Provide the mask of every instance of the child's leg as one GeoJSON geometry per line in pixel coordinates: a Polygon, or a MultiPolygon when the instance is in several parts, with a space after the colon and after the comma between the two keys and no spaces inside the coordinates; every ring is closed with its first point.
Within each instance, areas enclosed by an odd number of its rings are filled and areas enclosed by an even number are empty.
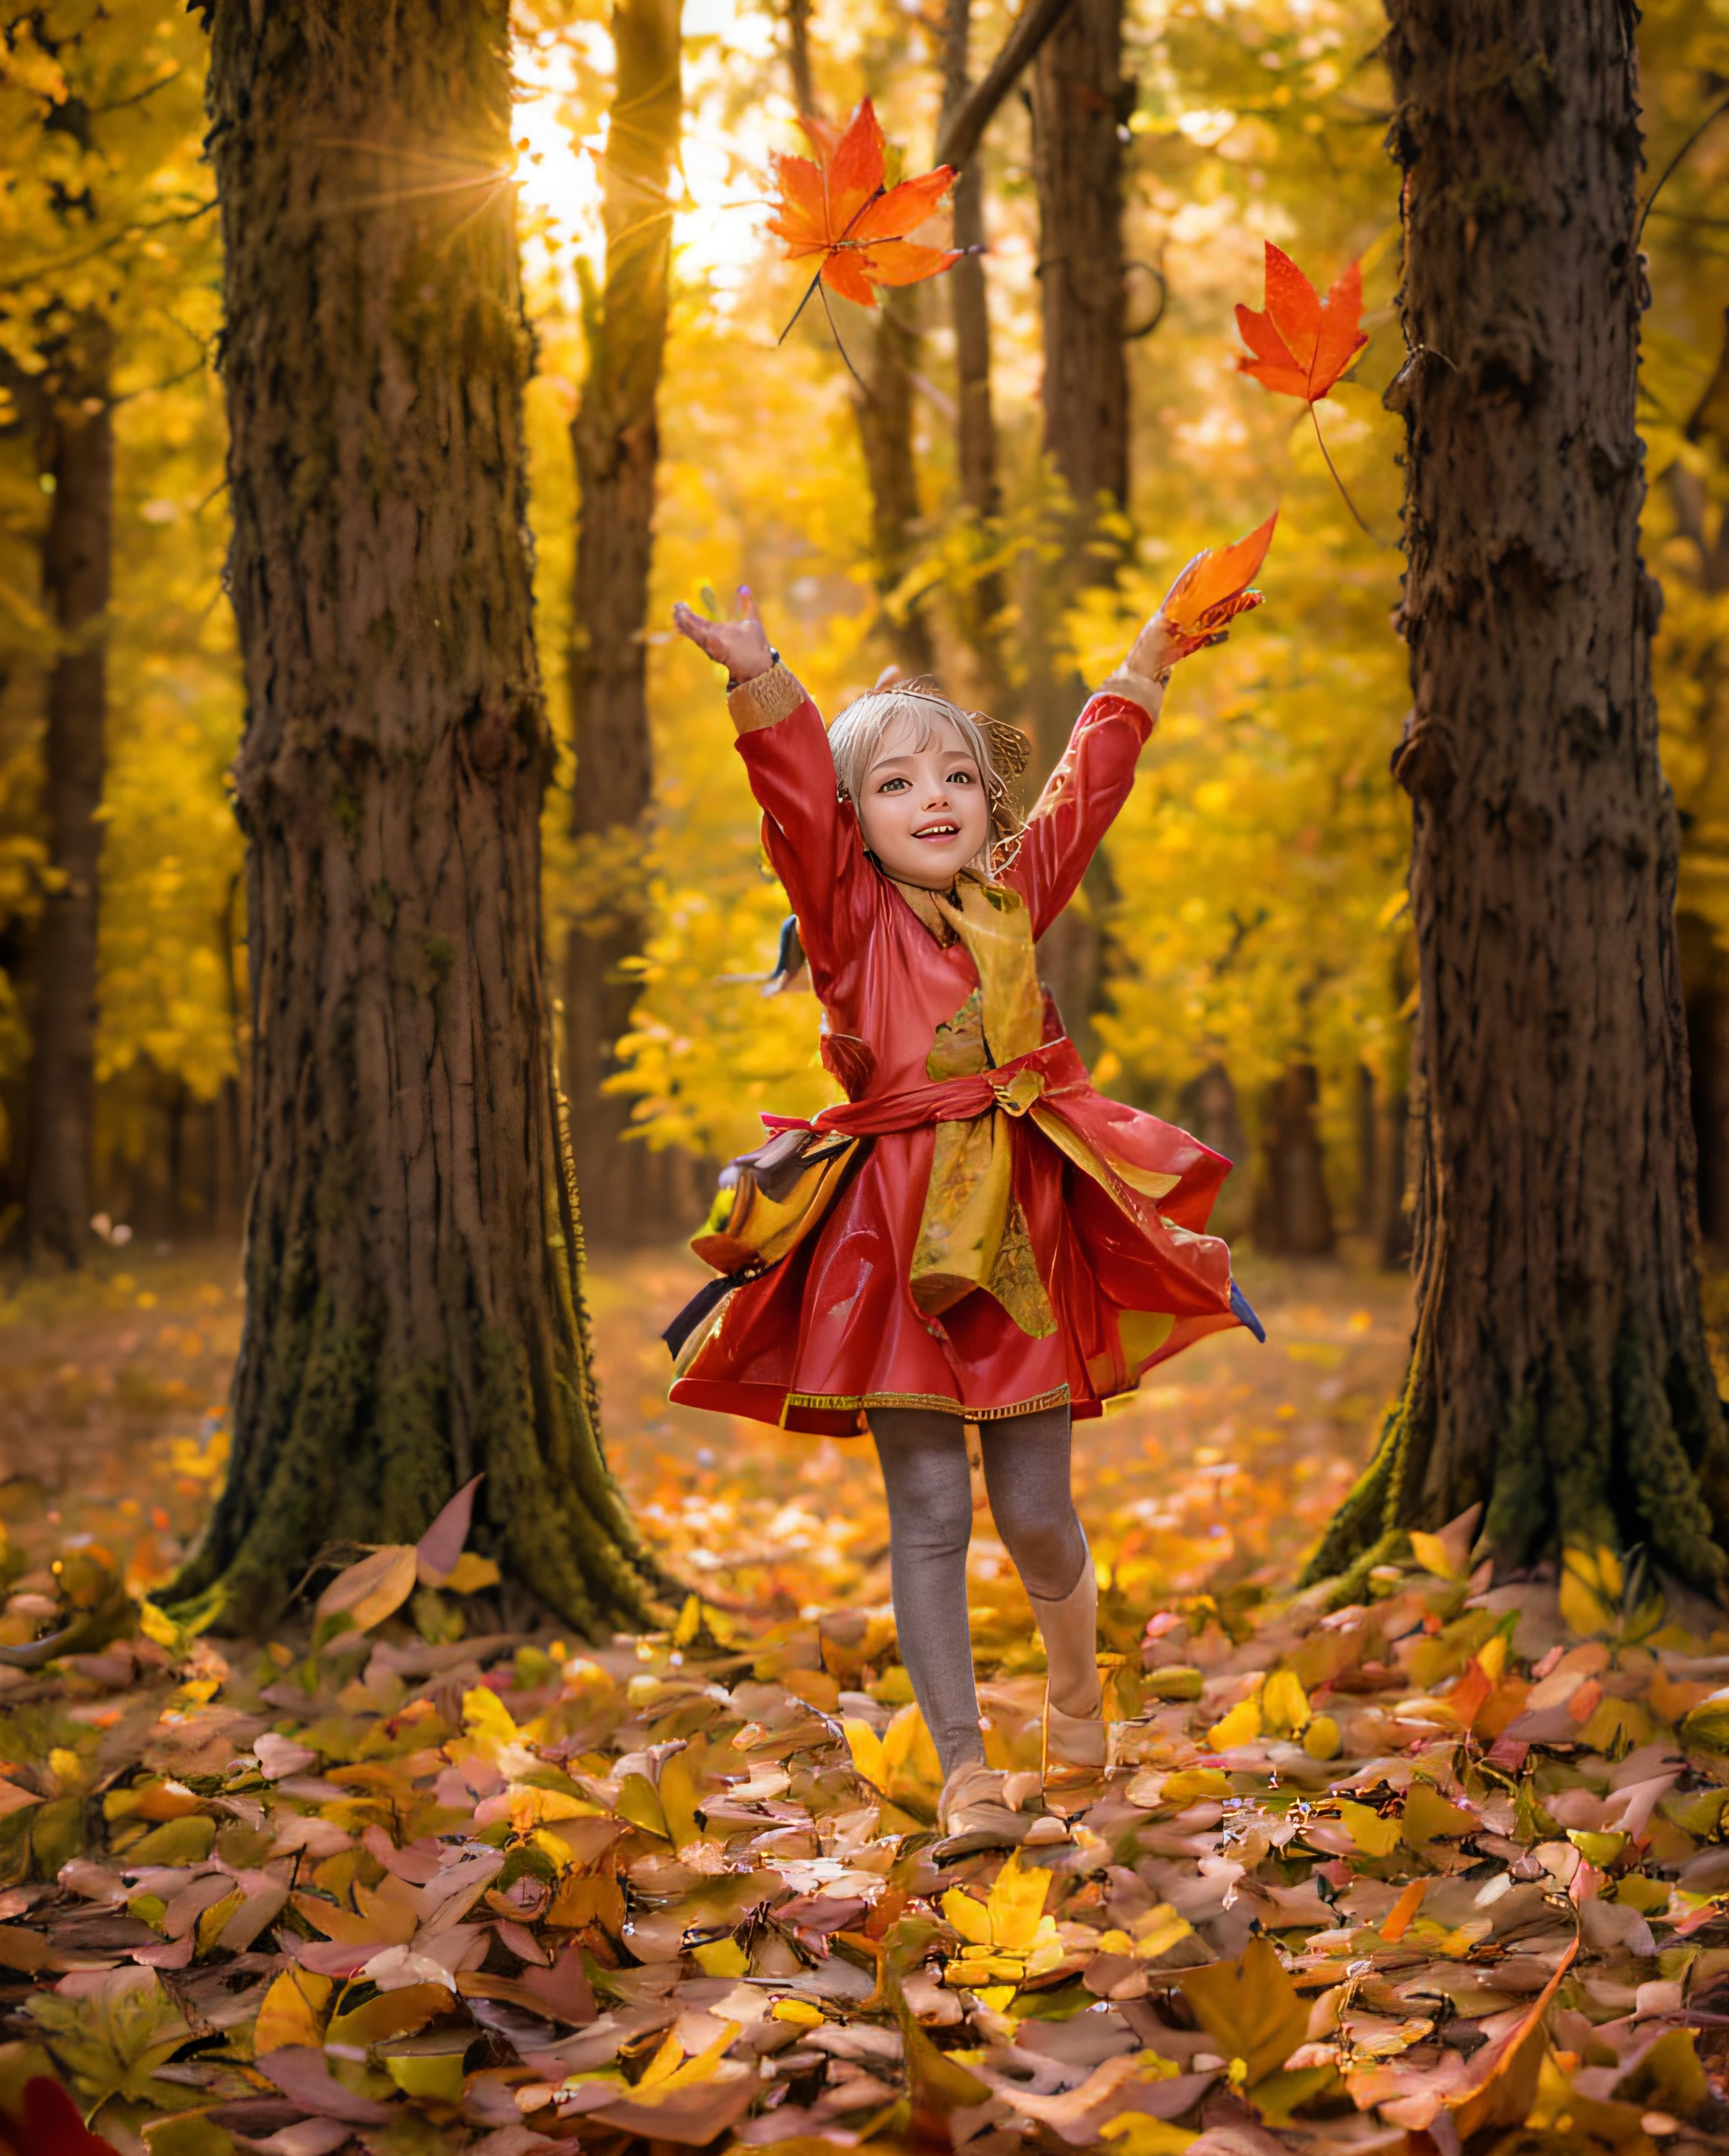
{"type": "Polygon", "coordinates": [[[1066,1407],[980,1424],[985,1477],[995,1522],[1026,1588],[1044,1640],[1048,1659],[1049,1749],[1057,1758],[1075,1765],[1102,1766],[1105,1755],[1101,1693],[1096,1661],[1097,1589],[1086,1538],[1074,1507],[1070,1487],[1070,1417],[1066,1407]]]}
{"type": "Polygon", "coordinates": [[[963,1425],[957,1416],[921,1409],[871,1409],[867,1416],[880,1461],[890,1510],[892,1594],[900,1650],[919,1705],[936,1744],[945,1779],[966,1761],[983,1761],[967,1604],[966,1561],[972,1527],[972,1497],[963,1425]]]}

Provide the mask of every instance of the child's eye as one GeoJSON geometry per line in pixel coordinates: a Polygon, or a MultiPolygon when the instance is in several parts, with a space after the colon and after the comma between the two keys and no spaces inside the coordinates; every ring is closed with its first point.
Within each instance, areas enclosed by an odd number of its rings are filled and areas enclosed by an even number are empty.
{"type": "Polygon", "coordinates": [[[882,783],[879,788],[880,793],[885,793],[904,788],[910,783],[906,778],[900,777],[892,777],[882,783]]]}
{"type": "Polygon", "coordinates": [[[972,772],[966,770],[958,770],[949,773],[947,783],[952,784],[968,785],[975,783],[975,776],[972,772]]]}

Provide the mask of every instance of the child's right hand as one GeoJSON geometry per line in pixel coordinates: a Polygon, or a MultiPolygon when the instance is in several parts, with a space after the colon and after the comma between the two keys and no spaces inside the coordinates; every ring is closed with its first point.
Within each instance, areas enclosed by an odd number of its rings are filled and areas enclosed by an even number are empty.
{"type": "Polygon", "coordinates": [[[776,661],[751,590],[739,587],[740,611],[737,618],[731,623],[715,623],[680,601],[672,608],[675,627],[712,660],[726,666],[731,681],[742,683],[769,670],[776,661]]]}

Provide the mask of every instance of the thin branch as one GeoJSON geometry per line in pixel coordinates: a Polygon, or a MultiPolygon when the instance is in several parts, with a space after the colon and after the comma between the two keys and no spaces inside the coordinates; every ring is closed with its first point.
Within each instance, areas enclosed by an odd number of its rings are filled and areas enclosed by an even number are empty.
{"type": "Polygon", "coordinates": [[[1643,208],[1634,236],[1635,245],[1642,234],[1645,222],[1658,196],[1680,165],[1714,122],[1729,110],[1729,98],[1725,98],[1706,115],[1677,150],[1652,188],[1643,208]]]}
{"type": "Polygon", "coordinates": [[[935,151],[934,164],[962,167],[969,161],[1005,96],[1065,13],[1070,0],[1025,0],[1021,12],[991,66],[941,131],[935,151]]]}
{"type": "Polygon", "coordinates": [[[168,214],[141,225],[133,223],[84,249],[36,265],[22,275],[0,281],[0,293],[13,293],[26,289],[30,284],[60,270],[78,266],[132,240],[136,235],[197,222],[218,207],[214,198],[187,210],[168,214]]]}

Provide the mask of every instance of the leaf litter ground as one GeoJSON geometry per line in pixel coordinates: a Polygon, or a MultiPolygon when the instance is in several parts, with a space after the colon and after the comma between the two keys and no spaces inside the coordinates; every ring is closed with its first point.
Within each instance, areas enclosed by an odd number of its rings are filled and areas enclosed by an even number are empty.
{"type": "Polygon", "coordinates": [[[326,1582],[312,1628],[266,1643],[187,1639],[126,1600],[169,1573],[222,1471],[222,1392],[239,1326],[232,1260],[181,1255],[76,1286],[19,1288],[0,1308],[9,1644],[85,1614],[106,1641],[0,1681],[0,2109],[19,2156],[100,2156],[53,2089],[127,2156],[330,2156],[692,2148],[1177,2150],[1691,2150],[1729,2145],[1729,1628],[1713,1610],[1660,1601],[1603,1553],[1576,1552],[1564,1575],[1495,1586],[1466,1572],[1470,1522],[1426,1538],[1345,1609],[1287,1585],[1353,1469],[1398,1369],[1407,1309],[1401,1286],[1333,1267],[1283,1276],[1266,1299],[1275,1346],[1208,1342],[1131,1410],[1080,1433],[1078,1491],[1099,1563],[1116,1769],[1101,1789],[1048,1810],[1038,1790],[1041,1662],[1027,1606],[982,1510],[971,1587],[988,1746],[1020,1808],[1014,1847],[935,1831],[936,1763],[894,1645],[882,1498],[865,1453],[669,1411],[650,1316],[681,1299],[682,1260],[647,1257],[593,1281],[615,1466],[668,1563],[695,1590],[659,1635],[594,1643],[485,1630],[492,1568],[462,1546],[461,1504],[415,1550],[380,1551],[326,1582]]]}

